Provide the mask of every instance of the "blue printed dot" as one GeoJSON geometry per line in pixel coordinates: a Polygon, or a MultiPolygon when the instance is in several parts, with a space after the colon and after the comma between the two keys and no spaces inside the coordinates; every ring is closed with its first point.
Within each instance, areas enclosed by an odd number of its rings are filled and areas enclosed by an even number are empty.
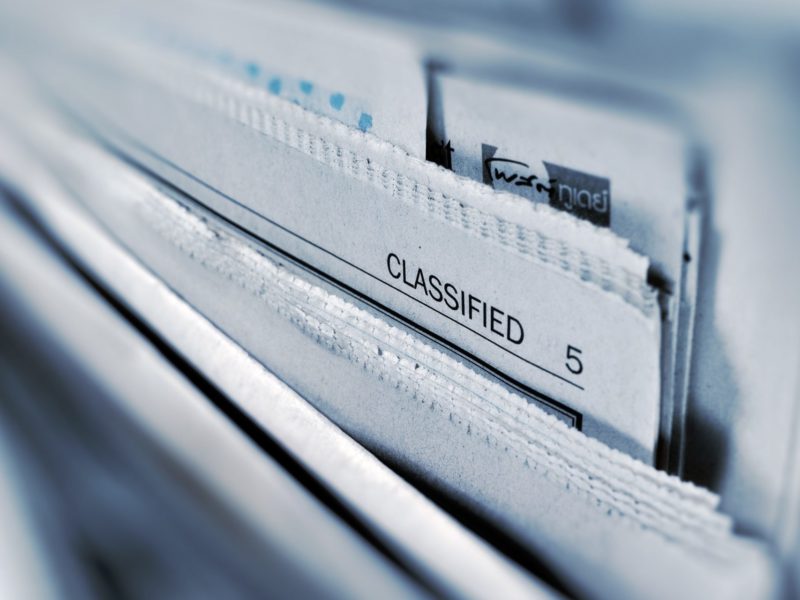
{"type": "Polygon", "coordinates": [[[249,77],[254,79],[258,77],[260,73],[260,67],[257,63],[249,62],[245,66],[246,73],[249,77]]]}
{"type": "Polygon", "coordinates": [[[341,109],[345,101],[344,95],[340,93],[335,93],[330,95],[329,102],[332,108],[338,111],[341,109]]]}
{"type": "Polygon", "coordinates": [[[361,131],[366,132],[371,128],[373,124],[373,120],[371,115],[367,113],[361,113],[359,119],[358,123],[358,127],[361,131]]]}
{"type": "Polygon", "coordinates": [[[313,84],[311,82],[307,81],[301,81],[299,85],[300,89],[304,94],[308,95],[312,92],[313,88],[313,84]]]}
{"type": "Polygon", "coordinates": [[[280,94],[282,87],[282,83],[280,78],[272,78],[268,83],[267,87],[270,92],[276,95],[280,94]]]}

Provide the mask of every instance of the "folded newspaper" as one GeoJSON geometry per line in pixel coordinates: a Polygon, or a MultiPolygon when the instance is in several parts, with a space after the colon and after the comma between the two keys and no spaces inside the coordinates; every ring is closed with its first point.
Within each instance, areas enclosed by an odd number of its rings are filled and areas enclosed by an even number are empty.
{"type": "MultiPolygon", "coordinates": [[[[12,183],[14,204],[91,278],[289,449],[429,580],[435,594],[521,596],[548,591],[588,597],[731,597],[770,595],[775,569],[765,546],[739,534],[714,493],[680,479],[703,185],[691,177],[699,156],[681,118],[637,97],[624,99],[625,115],[592,90],[577,95],[566,85],[501,85],[426,63],[419,41],[374,20],[322,6],[227,4],[210,0],[111,4],[85,0],[61,7],[35,1],[2,7],[4,103],[0,107],[0,175],[12,183]],[[375,457],[500,545],[511,545],[523,572],[448,520],[381,464],[358,476],[343,472],[375,457]],[[406,509],[415,528],[431,523],[481,568],[466,579],[425,531],[411,536],[400,513],[406,509]],[[404,489],[394,507],[391,493],[375,492],[372,486],[404,489]],[[331,456],[324,443],[349,449],[331,456]]],[[[423,593],[399,578],[396,595],[423,593]]],[[[348,580],[358,596],[374,589],[348,580]]]]}

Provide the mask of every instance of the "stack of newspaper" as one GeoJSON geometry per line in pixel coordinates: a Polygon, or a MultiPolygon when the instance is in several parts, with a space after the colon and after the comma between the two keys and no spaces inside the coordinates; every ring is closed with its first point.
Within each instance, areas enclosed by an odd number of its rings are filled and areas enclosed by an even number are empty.
{"type": "Polygon", "coordinates": [[[687,419],[704,212],[708,210],[708,165],[689,110],[665,100],[658,85],[637,89],[624,77],[567,63],[568,50],[538,54],[496,41],[479,51],[470,33],[432,40],[415,25],[318,4],[80,1],[62,5],[36,0],[2,7],[0,142],[2,278],[10,340],[34,357],[53,354],[62,367],[42,378],[17,351],[3,357],[18,392],[3,407],[9,417],[7,455],[25,454],[33,466],[22,487],[45,499],[33,510],[21,498],[7,500],[44,529],[57,562],[54,578],[74,595],[96,592],[209,596],[273,594],[636,597],[761,597],[775,592],[777,562],[763,541],[741,535],[715,493],[687,481],[687,419]],[[95,573],[76,579],[76,563],[95,573]]]}

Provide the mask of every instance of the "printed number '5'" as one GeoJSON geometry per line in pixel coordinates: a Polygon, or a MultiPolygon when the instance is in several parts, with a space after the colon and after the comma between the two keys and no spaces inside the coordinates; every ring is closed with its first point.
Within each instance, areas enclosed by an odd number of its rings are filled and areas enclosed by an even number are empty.
{"type": "Polygon", "coordinates": [[[578,375],[583,372],[583,364],[580,358],[582,351],[571,345],[567,345],[566,358],[565,367],[573,374],[578,375]]]}

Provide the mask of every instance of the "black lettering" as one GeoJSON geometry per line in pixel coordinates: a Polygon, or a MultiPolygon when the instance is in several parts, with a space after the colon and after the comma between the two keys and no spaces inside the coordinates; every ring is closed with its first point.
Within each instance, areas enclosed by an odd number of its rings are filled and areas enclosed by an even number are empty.
{"type": "Polygon", "coordinates": [[[580,375],[583,371],[584,367],[580,357],[582,350],[572,345],[567,345],[566,359],[565,365],[569,371],[575,375],[580,375]]]}
{"type": "Polygon", "coordinates": [[[554,186],[557,181],[558,180],[554,178],[550,178],[548,182],[550,185],[549,187],[540,182],[536,184],[536,191],[540,193],[543,192],[547,192],[551,196],[554,189],[554,186]]]}
{"type": "Polygon", "coordinates": [[[400,266],[400,259],[394,253],[390,253],[387,258],[387,268],[392,278],[397,279],[401,278],[401,274],[399,271],[396,275],[392,270],[392,258],[396,262],[398,267],[400,266]]]}
{"type": "Polygon", "coordinates": [[[430,296],[434,301],[438,302],[442,302],[443,296],[440,288],[441,286],[441,282],[437,276],[431,275],[429,278],[430,292],[430,296]]]}
{"type": "Polygon", "coordinates": [[[535,175],[531,175],[526,177],[522,176],[521,175],[514,185],[518,186],[522,186],[533,187],[533,181],[539,178],[535,175]]]}
{"type": "Polygon", "coordinates": [[[471,294],[469,294],[469,317],[468,317],[471,321],[473,318],[473,313],[477,311],[477,307],[473,304],[473,300],[474,301],[480,302],[480,299],[476,297],[471,294]]]}
{"type": "Polygon", "coordinates": [[[414,288],[416,288],[421,286],[426,296],[428,295],[427,287],[425,279],[424,274],[421,268],[418,268],[415,281],[414,288]]]}
{"type": "MultiPolygon", "coordinates": [[[[450,283],[444,283],[440,277],[432,274],[427,275],[421,267],[415,267],[413,281],[409,279],[409,271],[412,267],[395,253],[388,253],[386,260],[387,269],[392,279],[401,280],[403,284],[414,290],[419,290],[437,303],[442,302],[452,311],[459,312],[470,321],[479,321],[483,327],[495,335],[506,339],[515,344],[521,344],[524,338],[523,326],[520,321],[476,296],[458,288],[450,283]],[[480,319],[476,318],[480,312],[480,319]]],[[[569,189],[573,201],[577,192],[569,189]]]]}
{"type": "Polygon", "coordinates": [[[524,333],[523,328],[520,322],[515,318],[509,315],[508,314],[507,321],[507,331],[506,336],[509,341],[515,344],[519,344],[523,341],[524,337],[524,333]],[[517,330],[517,334],[512,337],[512,324],[515,324],[515,329],[517,330]]]}
{"type": "Polygon", "coordinates": [[[510,183],[517,179],[518,175],[514,173],[510,175],[506,175],[506,173],[496,168],[494,170],[494,179],[497,181],[504,181],[510,183]]]}
{"type": "Polygon", "coordinates": [[[457,291],[455,287],[449,283],[444,284],[444,289],[446,296],[445,303],[450,309],[455,311],[459,309],[459,305],[457,297],[457,291]],[[452,300],[453,304],[452,305],[446,300],[448,299],[452,300]]]}
{"type": "Polygon", "coordinates": [[[492,305],[490,313],[490,327],[491,331],[501,337],[505,337],[502,331],[495,328],[495,325],[498,325],[502,323],[502,319],[495,315],[503,316],[505,313],[492,305]]]}
{"type": "Polygon", "coordinates": [[[405,259],[402,259],[402,280],[404,284],[413,289],[415,287],[412,283],[408,281],[407,276],[406,262],[405,259]]]}

